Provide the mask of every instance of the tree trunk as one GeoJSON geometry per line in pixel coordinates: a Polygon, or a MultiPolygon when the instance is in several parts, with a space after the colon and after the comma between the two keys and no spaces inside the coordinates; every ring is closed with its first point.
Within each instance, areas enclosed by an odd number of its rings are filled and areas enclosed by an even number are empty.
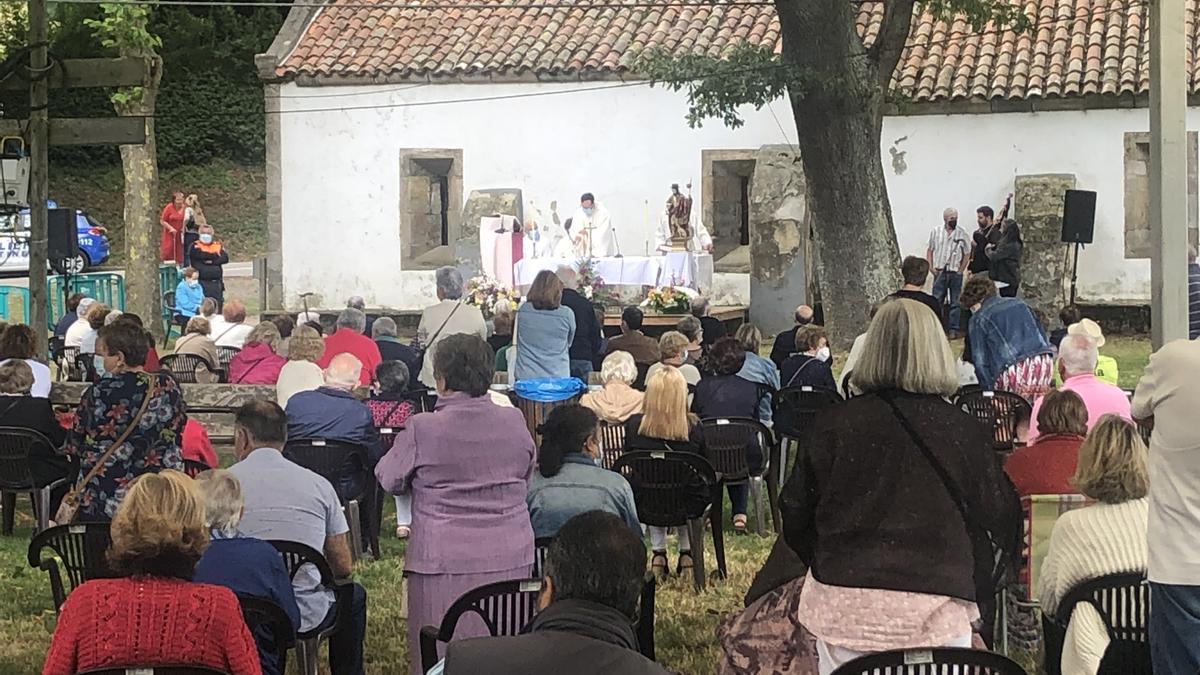
{"type": "Polygon", "coordinates": [[[152,334],[161,338],[163,329],[161,318],[161,290],[159,286],[159,263],[158,172],[154,131],[154,119],[156,98],[161,77],[161,60],[155,55],[146,55],[150,72],[139,96],[134,96],[127,102],[114,104],[119,116],[144,116],[145,143],[141,145],[121,145],[120,150],[124,176],[124,211],[126,262],[125,271],[126,311],[138,314],[152,334]]]}
{"type": "MultiPolygon", "coordinates": [[[[808,188],[807,201],[813,229],[815,266],[820,288],[825,320],[832,342],[844,348],[868,325],[870,305],[899,288],[899,255],[880,154],[882,114],[887,78],[881,78],[878,55],[865,48],[855,29],[855,15],[860,5],[842,0],[777,0],[785,60],[810,76],[802,92],[792,92],[791,101],[797,127],[799,145],[808,188]]],[[[887,54],[885,67],[890,75],[895,63],[887,54]]]]}

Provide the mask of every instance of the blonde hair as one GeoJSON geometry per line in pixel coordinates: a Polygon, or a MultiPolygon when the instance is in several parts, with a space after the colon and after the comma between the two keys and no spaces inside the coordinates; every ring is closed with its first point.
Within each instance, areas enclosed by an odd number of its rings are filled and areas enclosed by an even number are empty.
{"type": "Polygon", "coordinates": [[[209,540],[203,501],[193,480],[180,471],[164,470],[159,473],[144,474],[133,481],[120,504],[111,525],[112,545],[108,553],[109,562],[115,572],[127,576],[163,576],[189,579],[209,540]]]}
{"type": "Polygon", "coordinates": [[[244,503],[239,481],[231,472],[221,469],[212,469],[203,472],[196,476],[195,481],[204,503],[206,523],[210,530],[215,530],[229,536],[235,535],[243,513],[244,503]]]}
{"type": "Polygon", "coordinates": [[[272,321],[262,321],[254,327],[248,335],[246,339],[247,344],[256,342],[268,345],[272,352],[277,352],[282,338],[277,326],[272,321]]]}
{"type": "Polygon", "coordinates": [[[685,352],[691,341],[682,333],[677,331],[667,331],[659,338],[660,358],[664,361],[681,356],[685,352]]]}
{"type": "Polygon", "coordinates": [[[688,413],[687,394],[687,383],[680,371],[675,368],[660,368],[648,379],[643,404],[643,416],[637,433],[645,437],[665,440],[686,441],[689,437],[691,419],[688,413]]]}
{"type": "Polygon", "coordinates": [[[602,383],[607,383],[611,381],[620,381],[630,385],[637,379],[638,371],[632,355],[625,351],[615,351],[607,356],[602,362],[600,378],[602,383]]]}
{"type": "Polygon", "coordinates": [[[319,333],[310,326],[300,324],[295,328],[289,341],[288,350],[288,357],[290,361],[304,361],[315,362],[320,359],[324,351],[324,343],[319,333]]]}
{"type": "Polygon", "coordinates": [[[851,374],[851,384],[863,393],[896,388],[911,393],[949,396],[957,392],[958,382],[956,361],[936,315],[915,300],[895,299],[883,304],[870,324],[861,356],[851,374]]]}
{"type": "Polygon", "coordinates": [[[1147,450],[1136,428],[1131,422],[1117,415],[1109,414],[1103,416],[1092,429],[1078,451],[1077,467],[1071,482],[1083,495],[1104,503],[1115,504],[1146,497],[1148,489],[1147,450]]]}
{"type": "Polygon", "coordinates": [[[762,339],[762,333],[760,329],[752,323],[744,323],[738,329],[735,334],[735,338],[746,352],[757,354],[761,347],[762,339]]]}
{"type": "Polygon", "coordinates": [[[24,360],[10,359],[0,366],[0,394],[29,394],[34,384],[34,376],[31,368],[24,360]]]}

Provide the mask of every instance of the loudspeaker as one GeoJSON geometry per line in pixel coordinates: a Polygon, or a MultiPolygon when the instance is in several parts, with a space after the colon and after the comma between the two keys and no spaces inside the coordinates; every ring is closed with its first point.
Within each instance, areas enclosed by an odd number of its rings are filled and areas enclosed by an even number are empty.
{"type": "Polygon", "coordinates": [[[1061,241],[1068,243],[1089,244],[1093,242],[1096,199],[1097,193],[1093,191],[1075,190],[1067,190],[1065,193],[1061,241]]]}
{"type": "Polygon", "coordinates": [[[60,208],[48,209],[48,260],[55,265],[62,260],[72,258],[78,253],[78,236],[76,231],[75,214],[74,209],[60,208]]]}

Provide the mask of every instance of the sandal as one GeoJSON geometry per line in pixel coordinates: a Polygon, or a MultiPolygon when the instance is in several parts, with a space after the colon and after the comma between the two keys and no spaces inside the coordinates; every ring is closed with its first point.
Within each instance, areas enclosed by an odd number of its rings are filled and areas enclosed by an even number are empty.
{"type": "Polygon", "coordinates": [[[690,574],[694,566],[694,562],[690,551],[680,551],[677,565],[676,574],[681,575],[690,574]]]}
{"type": "Polygon", "coordinates": [[[398,539],[406,539],[410,536],[411,530],[409,526],[403,525],[397,526],[395,534],[398,539]]]}
{"type": "Polygon", "coordinates": [[[747,534],[747,523],[748,519],[745,514],[735,514],[732,519],[733,531],[737,534],[747,534]]]}
{"type": "Polygon", "coordinates": [[[660,579],[666,577],[669,562],[667,556],[666,551],[653,551],[650,568],[655,577],[660,579]]]}

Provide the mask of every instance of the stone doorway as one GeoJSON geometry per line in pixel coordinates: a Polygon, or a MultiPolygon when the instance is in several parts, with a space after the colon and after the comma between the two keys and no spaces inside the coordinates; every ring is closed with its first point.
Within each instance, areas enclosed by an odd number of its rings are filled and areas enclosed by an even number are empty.
{"type": "Polygon", "coordinates": [[[713,239],[714,271],[748,273],[750,268],[750,201],[753,190],[756,150],[702,150],[702,218],[713,239]]]}

